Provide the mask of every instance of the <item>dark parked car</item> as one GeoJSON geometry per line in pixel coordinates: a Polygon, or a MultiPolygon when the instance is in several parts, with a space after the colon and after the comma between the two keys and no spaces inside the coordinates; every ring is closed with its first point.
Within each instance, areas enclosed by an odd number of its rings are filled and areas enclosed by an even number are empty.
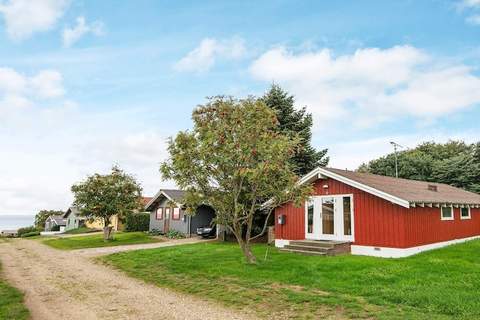
{"type": "Polygon", "coordinates": [[[204,238],[212,238],[216,237],[216,225],[212,226],[206,226],[197,228],[197,235],[198,235],[204,238]]]}

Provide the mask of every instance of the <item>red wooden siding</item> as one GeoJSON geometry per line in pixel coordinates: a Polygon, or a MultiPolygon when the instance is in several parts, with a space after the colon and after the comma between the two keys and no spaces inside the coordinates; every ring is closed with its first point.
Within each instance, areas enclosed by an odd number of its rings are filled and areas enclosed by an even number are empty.
{"type": "MultiPolygon", "coordinates": [[[[480,235],[480,209],[471,209],[471,219],[460,220],[460,209],[454,208],[454,221],[443,221],[440,217],[440,208],[422,208],[418,207],[408,209],[395,204],[368,193],[332,179],[318,180],[314,183],[315,195],[330,195],[353,194],[354,224],[354,245],[404,248],[480,235]],[[326,184],[329,188],[323,188],[326,184]]],[[[296,208],[290,203],[275,209],[275,235],[277,239],[285,239],[294,240],[305,239],[305,207],[296,208]],[[286,214],[286,225],[278,225],[278,214],[286,214]]]]}
{"type": "Polygon", "coordinates": [[[407,236],[406,247],[416,246],[426,244],[470,237],[475,236],[480,234],[480,209],[471,209],[471,219],[460,220],[460,208],[454,208],[454,220],[441,220],[440,208],[420,208],[411,208],[406,216],[406,230],[407,236]]]}
{"type": "Polygon", "coordinates": [[[304,206],[297,208],[291,202],[281,207],[275,209],[275,238],[279,239],[300,240],[305,239],[305,210],[304,206]],[[284,225],[279,225],[277,219],[279,214],[286,215],[286,220],[284,225]]]}

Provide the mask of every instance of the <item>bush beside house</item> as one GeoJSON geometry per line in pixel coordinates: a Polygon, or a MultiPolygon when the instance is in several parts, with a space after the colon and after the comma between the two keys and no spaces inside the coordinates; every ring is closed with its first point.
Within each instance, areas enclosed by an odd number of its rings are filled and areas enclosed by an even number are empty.
{"type": "Polygon", "coordinates": [[[143,213],[129,213],[126,215],[125,226],[125,231],[129,232],[138,231],[149,231],[150,213],[146,213],[142,212],[143,213]]]}

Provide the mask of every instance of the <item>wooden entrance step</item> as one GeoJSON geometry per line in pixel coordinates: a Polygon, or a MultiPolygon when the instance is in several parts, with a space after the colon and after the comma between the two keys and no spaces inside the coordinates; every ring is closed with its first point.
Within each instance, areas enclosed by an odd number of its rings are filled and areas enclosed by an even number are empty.
{"type": "Polygon", "coordinates": [[[342,241],[334,241],[312,240],[297,240],[293,241],[290,241],[289,245],[285,245],[284,248],[280,249],[281,251],[312,255],[320,255],[325,256],[327,255],[331,256],[341,254],[350,253],[351,251],[350,247],[351,243],[342,241]]]}
{"type": "Polygon", "coordinates": [[[307,255],[326,256],[327,254],[326,252],[314,251],[305,250],[295,249],[283,248],[279,251],[286,252],[296,253],[298,254],[307,255]]]}

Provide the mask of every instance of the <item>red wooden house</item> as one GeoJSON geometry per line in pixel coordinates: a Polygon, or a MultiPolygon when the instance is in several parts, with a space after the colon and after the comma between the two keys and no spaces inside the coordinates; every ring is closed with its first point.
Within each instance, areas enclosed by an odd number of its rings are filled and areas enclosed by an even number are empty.
{"type": "Polygon", "coordinates": [[[404,257],[420,252],[480,237],[480,195],[444,184],[402,179],[329,168],[317,168],[302,178],[301,183],[313,183],[315,191],[313,196],[300,209],[289,203],[275,210],[275,246],[280,247],[288,246],[293,240],[330,240],[342,242],[350,242],[352,254],[367,255],[383,257],[404,257]]]}

